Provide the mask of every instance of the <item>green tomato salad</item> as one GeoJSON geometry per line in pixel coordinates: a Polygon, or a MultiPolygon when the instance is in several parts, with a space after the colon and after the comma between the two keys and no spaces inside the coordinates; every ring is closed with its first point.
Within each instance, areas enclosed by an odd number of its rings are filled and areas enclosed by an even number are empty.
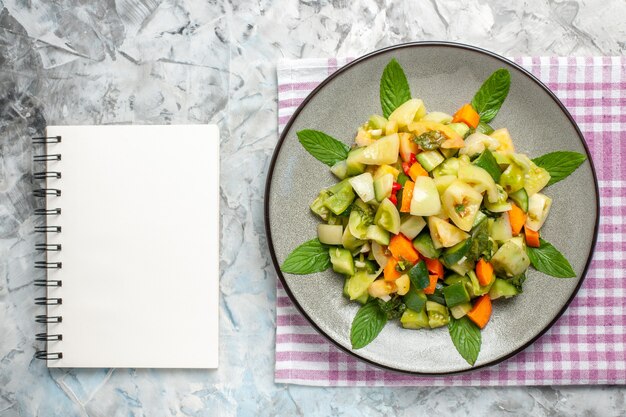
{"type": "Polygon", "coordinates": [[[494,128],[491,124],[508,94],[511,77],[507,69],[498,69],[486,80],[471,101],[462,105],[452,114],[440,111],[428,111],[422,99],[412,98],[406,74],[394,58],[383,71],[380,84],[382,115],[372,115],[358,128],[352,147],[316,129],[296,132],[300,142],[310,154],[328,166],[339,181],[321,190],[309,207],[321,222],[317,228],[317,237],[299,246],[285,259],[280,271],[293,274],[309,274],[330,268],[344,278],[343,293],[347,300],[361,304],[351,326],[352,349],[362,348],[374,340],[388,321],[397,320],[405,329],[430,329],[447,327],[453,344],[464,359],[473,366],[480,352],[481,332],[492,316],[492,300],[515,297],[522,293],[526,272],[531,265],[540,272],[559,278],[576,277],[566,258],[552,245],[541,238],[541,229],[549,216],[552,200],[544,191],[546,187],[566,177],[585,161],[585,156],[574,152],[553,152],[534,159],[517,151],[507,127],[494,128]]]}

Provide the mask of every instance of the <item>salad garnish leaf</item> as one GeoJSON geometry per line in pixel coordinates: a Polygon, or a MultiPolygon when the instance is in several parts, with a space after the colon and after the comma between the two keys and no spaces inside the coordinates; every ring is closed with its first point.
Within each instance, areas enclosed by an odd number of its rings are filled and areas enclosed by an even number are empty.
{"type": "Polygon", "coordinates": [[[432,130],[424,133],[418,136],[413,138],[413,142],[419,145],[420,148],[424,150],[432,150],[439,149],[442,143],[447,139],[441,132],[436,130],[432,130]]]}
{"type": "Polygon", "coordinates": [[[411,99],[410,88],[405,74],[398,61],[394,58],[388,63],[383,72],[380,83],[380,99],[384,117],[388,118],[391,113],[398,107],[407,101],[411,99]]]}
{"type": "Polygon", "coordinates": [[[387,315],[380,307],[377,299],[372,299],[362,306],[357,313],[352,322],[350,339],[351,338],[352,349],[359,349],[367,345],[376,338],[383,328],[387,321],[387,315]]]}
{"type": "Polygon", "coordinates": [[[534,268],[543,273],[559,278],[572,278],[577,276],[569,262],[553,245],[542,239],[540,239],[540,248],[526,247],[528,256],[534,268]]]}
{"type": "Polygon", "coordinates": [[[429,286],[430,282],[427,267],[424,261],[420,260],[414,267],[409,270],[409,278],[412,284],[418,289],[423,289],[429,286]]]}
{"type": "Polygon", "coordinates": [[[385,313],[388,320],[398,319],[407,308],[401,297],[396,295],[386,302],[380,299],[377,299],[381,311],[385,313]]]}
{"type": "Polygon", "coordinates": [[[499,69],[492,74],[484,82],[472,100],[472,107],[479,113],[481,122],[488,123],[495,117],[502,105],[508,94],[510,86],[510,72],[506,69],[499,69]]]}
{"type": "Polygon", "coordinates": [[[330,262],[329,247],[321,243],[317,237],[302,244],[289,254],[281,266],[281,271],[286,273],[297,274],[309,274],[323,271],[329,268],[330,262]]]}
{"type": "Polygon", "coordinates": [[[585,155],[576,152],[566,151],[555,151],[536,158],[532,160],[536,165],[547,170],[551,177],[547,185],[548,186],[553,184],[565,178],[571,174],[587,159],[585,155]]]}
{"type": "Polygon", "coordinates": [[[475,324],[466,316],[465,316],[458,320],[451,316],[448,326],[450,336],[454,345],[459,353],[472,367],[475,363],[479,354],[481,346],[481,335],[480,328],[475,324]]]}
{"type": "Polygon", "coordinates": [[[346,159],[350,148],[344,143],[320,131],[308,129],[297,132],[298,139],[302,145],[310,154],[321,162],[331,167],[338,162],[346,159]]]}

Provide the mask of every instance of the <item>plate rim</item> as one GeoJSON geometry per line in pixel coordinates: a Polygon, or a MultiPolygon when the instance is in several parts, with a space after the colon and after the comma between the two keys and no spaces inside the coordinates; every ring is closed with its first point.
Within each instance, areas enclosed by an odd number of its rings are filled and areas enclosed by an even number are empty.
{"type": "Polygon", "coordinates": [[[417,41],[398,44],[376,50],[359,57],[345,65],[325,78],[316,88],[311,91],[293,113],[282,132],[276,145],[268,168],[264,192],[264,225],[267,243],[274,268],[283,288],[300,314],[304,316],[311,326],[330,343],[344,352],[368,364],[380,369],[418,377],[440,377],[474,372],[503,362],[515,356],[533,344],[547,332],[562,316],[578,293],[587,275],[593,256],[597,242],[600,216],[600,203],[599,186],[595,166],[589,149],[582,132],[571,114],[555,93],[534,75],[524,68],[511,60],[493,52],[476,46],[462,43],[445,41],[417,41]],[[331,81],[340,74],[369,59],[387,52],[400,49],[420,47],[425,46],[448,47],[468,50],[492,57],[513,67],[532,80],[546,92],[559,107],[564,115],[568,118],[584,148],[592,173],[596,202],[596,213],[592,240],[586,263],[576,287],[562,308],[546,326],[527,342],[513,351],[501,357],[477,366],[472,366],[466,369],[446,372],[417,372],[381,364],[365,357],[341,345],[320,328],[304,310],[289,287],[283,275],[275,253],[270,225],[269,206],[269,198],[275,166],[280,151],[290,129],[299,114],[313,97],[331,81]]]}

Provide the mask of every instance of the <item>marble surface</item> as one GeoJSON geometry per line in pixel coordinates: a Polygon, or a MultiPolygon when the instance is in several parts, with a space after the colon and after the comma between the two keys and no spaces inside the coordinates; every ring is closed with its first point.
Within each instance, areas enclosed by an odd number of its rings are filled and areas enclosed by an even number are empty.
{"type": "Polygon", "coordinates": [[[356,56],[384,46],[407,41],[441,39],[471,43],[507,55],[622,55],[626,53],[626,4],[623,0],[517,1],[428,0],[387,2],[383,0],[281,1],[107,0],[0,0],[0,416],[212,416],[315,415],[319,416],[378,415],[522,415],[545,416],[572,414],[591,416],[621,415],[626,406],[626,390],[622,387],[419,388],[354,388],[332,389],[277,385],[273,383],[275,277],[264,238],[262,202],[265,175],[277,136],[276,61],[281,58],[356,56]],[[222,135],[220,208],[222,213],[221,276],[221,351],[218,371],[154,370],[49,370],[33,357],[36,331],[33,280],[42,276],[32,268],[34,259],[32,226],[39,221],[31,214],[37,203],[30,195],[32,149],[27,138],[47,124],[145,123],[208,123],[219,123],[222,135]]]}

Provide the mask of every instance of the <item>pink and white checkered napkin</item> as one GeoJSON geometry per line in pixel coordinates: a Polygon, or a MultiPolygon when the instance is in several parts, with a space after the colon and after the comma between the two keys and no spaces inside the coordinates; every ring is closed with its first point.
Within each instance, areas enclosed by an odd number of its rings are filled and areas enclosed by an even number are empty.
{"type": "MultiPolygon", "coordinates": [[[[600,184],[601,212],[600,228],[595,254],[583,286],[565,313],[551,329],[537,341],[518,355],[498,365],[479,371],[448,377],[416,377],[378,369],[358,360],[335,347],[313,329],[292,304],[281,284],[277,279],[277,320],[275,382],[325,386],[469,386],[602,384],[626,384],[626,162],[621,162],[626,156],[626,57],[524,57],[513,60],[534,74],[551,88],[571,112],[583,132],[592,154],[600,184]]],[[[281,61],[278,66],[279,132],[283,129],[298,105],[326,77],[351,60],[347,59],[281,61]]]]}

